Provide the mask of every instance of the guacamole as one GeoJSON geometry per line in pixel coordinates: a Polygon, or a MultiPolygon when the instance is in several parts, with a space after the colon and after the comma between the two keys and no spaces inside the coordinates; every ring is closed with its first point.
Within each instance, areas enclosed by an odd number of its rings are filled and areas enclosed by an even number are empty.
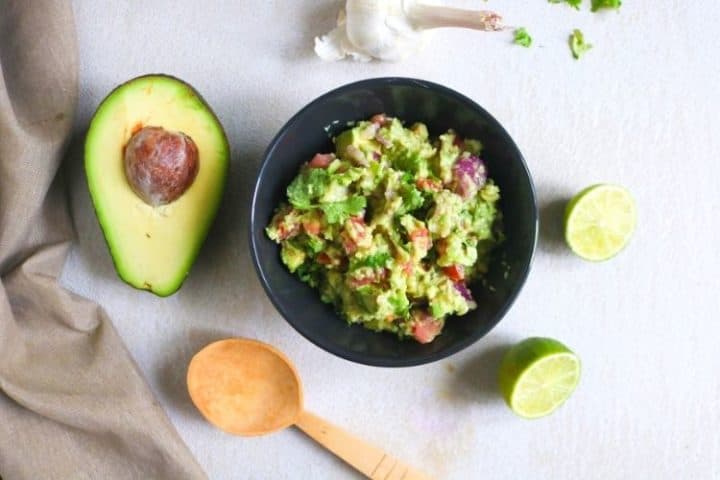
{"type": "Polygon", "coordinates": [[[417,123],[406,129],[400,120],[379,114],[348,129],[335,138],[335,153],[319,153],[303,166],[287,189],[287,202],[280,205],[266,230],[268,237],[279,244],[281,259],[288,269],[319,292],[323,302],[332,303],[348,322],[361,324],[371,330],[393,332],[401,337],[412,337],[422,343],[429,343],[440,333],[448,316],[464,314],[477,306],[466,284],[487,272],[490,251],[502,240],[499,187],[488,177],[486,166],[480,158],[481,144],[478,140],[464,139],[451,130],[432,140],[425,125],[417,123]]]}

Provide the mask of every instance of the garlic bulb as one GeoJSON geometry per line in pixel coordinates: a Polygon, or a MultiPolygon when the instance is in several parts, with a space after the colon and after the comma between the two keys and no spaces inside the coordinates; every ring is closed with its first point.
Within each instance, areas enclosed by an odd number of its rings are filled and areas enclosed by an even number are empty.
{"type": "Polygon", "coordinates": [[[348,56],[357,61],[369,61],[373,59],[392,61],[399,61],[422,48],[425,42],[425,30],[444,27],[457,27],[491,31],[503,30],[501,17],[493,12],[466,10],[426,4],[411,0],[347,0],[345,7],[339,14],[336,28],[324,36],[315,38],[315,53],[324,60],[331,61],[340,60],[348,56]]]}

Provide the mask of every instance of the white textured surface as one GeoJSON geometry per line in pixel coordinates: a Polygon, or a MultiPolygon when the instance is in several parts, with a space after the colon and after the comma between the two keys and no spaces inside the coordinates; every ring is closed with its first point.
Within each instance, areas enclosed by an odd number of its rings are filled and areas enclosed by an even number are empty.
{"type": "Polygon", "coordinates": [[[537,42],[529,51],[509,44],[509,35],[453,31],[436,31],[434,44],[420,57],[401,64],[322,64],[312,54],[312,38],[333,26],[337,1],[113,1],[75,1],[80,46],[82,93],[77,126],[81,133],[98,102],[118,83],[142,73],[165,72],[186,79],[204,95],[226,127],[233,151],[231,174],[220,216],[184,288],[168,300],[130,289],[117,280],[89,201],[77,140],[70,160],[71,194],[79,241],[64,272],[65,285],[104,304],[174,423],[212,479],[355,478],[349,469],[293,429],[255,440],[234,438],[213,429],[194,412],[184,391],[184,369],[191,354],[212,339],[234,335],[256,337],[279,347],[295,360],[305,383],[307,407],[441,478],[673,479],[680,478],[720,478],[720,228],[720,126],[720,62],[715,33],[720,22],[720,4],[715,0],[626,0],[621,13],[590,14],[540,0],[455,1],[458,6],[480,5],[503,12],[510,24],[527,26],[537,42]],[[516,139],[534,174],[542,211],[542,232],[534,268],[522,295],[505,320],[487,337],[463,353],[432,365],[398,370],[370,368],[337,359],[305,341],[278,316],[260,288],[250,262],[246,240],[250,186],[263,149],[285,120],[320,93],[353,80],[382,75],[408,75],[436,81],[469,95],[494,114],[516,139]],[[553,336],[565,342],[583,358],[583,377],[577,393],[556,415],[535,422],[518,419],[498,400],[494,379],[499,347],[531,335],[553,336]],[[637,196],[640,226],[629,248],[610,263],[588,264],[572,256],[559,241],[560,202],[582,187],[602,180],[624,184],[637,196]],[[577,63],[571,59],[565,40],[573,27],[581,27],[595,48],[577,63]]]}

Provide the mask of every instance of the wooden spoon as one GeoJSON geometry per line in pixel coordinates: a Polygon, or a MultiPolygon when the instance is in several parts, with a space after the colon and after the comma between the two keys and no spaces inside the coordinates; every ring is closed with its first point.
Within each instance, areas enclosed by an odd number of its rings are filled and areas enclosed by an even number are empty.
{"type": "Polygon", "coordinates": [[[426,480],[430,478],[378,448],[303,409],[302,386],[297,372],[291,361],[281,352],[269,345],[255,340],[235,338],[215,342],[205,347],[193,357],[188,368],[187,383],[190,396],[195,405],[209,422],[228,433],[245,436],[265,435],[294,425],[370,479],[380,480],[426,480]]]}

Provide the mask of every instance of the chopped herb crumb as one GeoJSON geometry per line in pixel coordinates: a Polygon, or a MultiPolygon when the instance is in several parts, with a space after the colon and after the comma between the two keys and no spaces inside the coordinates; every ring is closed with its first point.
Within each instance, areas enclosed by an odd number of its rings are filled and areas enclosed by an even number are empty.
{"type": "Polygon", "coordinates": [[[622,4],[622,0],[592,0],[591,11],[595,12],[601,9],[615,9],[615,10],[619,9],[622,4]]]}
{"type": "Polygon", "coordinates": [[[532,45],[532,38],[527,31],[525,27],[521,27],[514,31],[514,43],[521,46],[528,48],[532,45]]]}
{"type": "Polygon", "coordinates": [[[569,39],[569,43],[572,54],[575,59],[579,59],[581,55],[585,54],[589,50],[593,47],[591,44],[585,42],[584,36],[582,32],[578,29],[574,29],[569,39]]]}
{"type": "Polygon", "coordinates": [[[550,4],[551,3],[555,4],[562,3],[566,3],[570,6],[579,11],[582,0],[548,0],[550,4]]]}

